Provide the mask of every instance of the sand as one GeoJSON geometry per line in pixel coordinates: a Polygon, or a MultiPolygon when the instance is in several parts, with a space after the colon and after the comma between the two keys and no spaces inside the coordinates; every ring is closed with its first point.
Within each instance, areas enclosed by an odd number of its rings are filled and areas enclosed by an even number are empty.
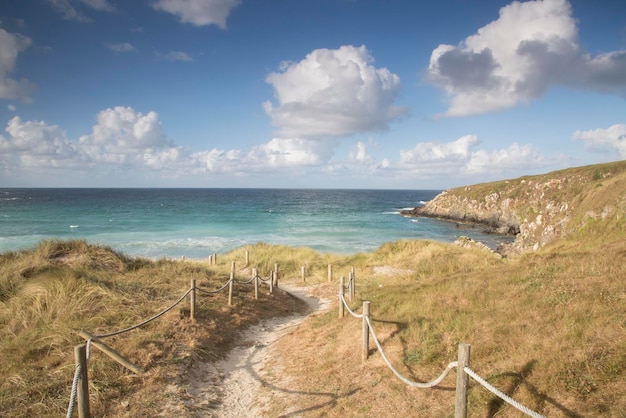
{"type": "Polygon", "coordinates": [[[281,284],[281,289],[306,302],[309,308],[308,314],[296,314],[284,317],[269,319],[247,329],[241,334],[237,345],[224,360],[216,362],[202,362],[194,365],[193,369],[189,371],[184,386],[187,407],[194,411],[194,417],[221,417],[225,418],[244,417],[262,417],[271,406],[270,399],[287,396],[283,388],[288,387],[288,377],[281,375],[280,370],[275,367],[265,367],[273,357],[272,345],[282,337],[293,331],[307,316],[321,312],[328,308],[329,301],[310,296],[311,287],[298,287],[281,284]]]}

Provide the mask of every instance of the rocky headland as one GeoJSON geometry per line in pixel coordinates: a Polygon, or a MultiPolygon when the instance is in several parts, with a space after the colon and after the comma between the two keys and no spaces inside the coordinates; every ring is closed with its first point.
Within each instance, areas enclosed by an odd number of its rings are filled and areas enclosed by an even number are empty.
{"type": "Polygon", "coordinates": [[[489,232],[516,236],[514,242],[505,246],[500,252],[507,255],[514,255],[539,249],[570,233],[575,232],[596,221],[607,221],[624,222],[626,210],[626,161],[573,168],[545,174],[451,189],[444,191],[423,206],[402,212],[403,216],[429,217],[456,222],[483,225],[489,232]]]}

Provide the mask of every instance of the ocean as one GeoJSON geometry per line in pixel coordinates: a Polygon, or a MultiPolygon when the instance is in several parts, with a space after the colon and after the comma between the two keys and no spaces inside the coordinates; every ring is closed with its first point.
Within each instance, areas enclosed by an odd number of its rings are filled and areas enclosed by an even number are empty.
{"type": "Polygon", "coordinates": [[[140,256],[154,259],[183,257],[201,259],[213,253],[222,254],[239,247],[260,242],[309,247],[320,252],[346,254],[373,251],[383,243],[406,239],[423,239],[452,242],[460,235],[469,236],[493,248],[511,239],[483,233],[480,227],[458,229],[454,223],[424,218],[407,218],[400,215],[400,210],[422,205],[436,196],[439,190],[346,190],[310,189],[117,189],[0,189],[0,253],[32,248],[45,239],[83,239],[91,243],[107,245],[130,256],[140,256]]]}

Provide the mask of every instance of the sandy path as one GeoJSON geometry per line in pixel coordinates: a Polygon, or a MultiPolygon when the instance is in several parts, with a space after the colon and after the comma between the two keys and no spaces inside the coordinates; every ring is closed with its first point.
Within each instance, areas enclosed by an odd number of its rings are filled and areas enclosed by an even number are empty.
{"type": "MultiPolygon", "coordinates": [[[[242,333],[238,345],[231,351],[226,359],[218,362],[197,364],[189,373],[186,388],[188,403],[195,411],[194,417],[219,417],[230,418],[262,416],[269,406],[269,401],[272,396],[281,396],[281,393],[272,393],[272,385],[263,385],[271,377],[271,381],[276,381],[278,370],[266,370],[265,365],[272,356],[272,344],[291,331],[306,318],[306,314],[295,314],[290,316],[269,319],[249,328],[242,333]],[[259,396],[262,388],[264,396],[259,396]]],[[[309,308],[309,314],[325,310],[328,306],[329,300],[309,296],[310,287],[303,288],[281,284],[281,289],[306,302],[309,308]]]]}

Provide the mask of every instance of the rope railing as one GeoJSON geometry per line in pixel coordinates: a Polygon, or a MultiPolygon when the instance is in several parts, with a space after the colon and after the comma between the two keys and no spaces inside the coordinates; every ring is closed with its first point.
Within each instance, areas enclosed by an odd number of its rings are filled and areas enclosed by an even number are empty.
{"type": "Polygon", "coordinates": [[[195,290],[197,290],[205,294],[215,294],[220,292],[230,285],[230,281],[229,279],[222,287],[221,287],[215,290],[210,291],[210,290],[203,289],[199,287],[196,287],[195,290]]]}
{"type": "Polygon", "coordinates": [[[408,379],[403,376],[394,368],[389,359],[386,355],[375,333],[373,328],[369,317],[365,317],[370,330],[370,332],[377,347],[383,359],[392,372],[403,382],[408,385],[413,387],[422,388],[431,388],[438,385],[448,374],[452,369],[458,366],[458,362],[455,361],[448,364],[448,365],[439,377],[429,382],[424,382],[426,383],[412,381],[408,379]]]}
{"type": "MultiPolygon", "coordinates": [[[[190,288],[171,305],[149,318],[134,325],[123,329],[97,335],[92,335],[83,329],[78,335],[86,337],[86,354],[82,360],[76,359],[76,365],[66,417],[71,418],[74,413],[76,404],[79,408],[79,417],[88,416],[88,412],[82,413],[89,410],[88,401],[88,394],[80,393],[89,389],[85,382],[85,389],[81,391],[81,375],[86,382],[86,373],[92,341],[99,348],[121,364],[137,373],[142,371],[118,353],[98,340],[100,339],[115,336],[137,329],[159,318],[170,311],[184,300],[187,296],[191,295],[191,302],[190,317],[194,321],[195,303],[195,292],[198,291],[205,294],[215,294],[220,292],[229,287],[228,304],[232,305],[232,300],[233,284],[247,285],[254,282],[255,288],[255,298],[258,298],[258,282],[269,282],[270,288],[270,293],[273,292],[273,285],[277,280],[278,264],[268,278],[264,279],[257,274],[255,269],[252,279],[246,280],[237,280],[234,276],[234,262],[230,279],[222,286],[215,290],[207,290],[200,287],[196,286],[196,280],[192,279],[190,288]]],[[[76,351],[82,346],[75,346],[76,351]]]]}
{"type": "MultiPolygon", "coordinates": [[[[372,325],[369,313],[369,301],[364,301],[363,308],[363,314],[356,314],[349,306],[345,298],[344,293],[346,286],[344,286],[344,278],[342,277],[340,281],[339,302],[339,316],[342,317],[345,309],[354,317],[363,319],[363,360],[367,360],[369,347],[369,335],[371,335],[378,350],[385,363],[395,376],[404,383],[410,386],[418,388],[431,388],[436,386],[443,381],[452,369],[457,368],[457,395],[456,412],[455,417],[460,418],[466,418],[467,394],[467,386],[459,390],[459,373],[465,373],[492,393],[515,408],[529,416],[536,418],[545,418],[544,416],[521,404],[491,385],[468,367],[469,363],[469,345],[465,345],[467,350],[463,356],[467,356],[462,359],[461,354],[461,344],[459,352],[459,360],[451,362],[448,364],[439,377],[429,382],[417,382],[407,379],[392,365],[381,344],[372,325]]],[[[354,276],[352,276],[348,287],[352,290],[354,289],[354,276]]]]}
{"type": "Polygon", "coordinates": [[[489,391],[501,399],[520,411],[534,418],[544,418],[544,416],[530,409],[516,401],[496,388],[491,385],[487,382],[481,377],[468,367],[464,367],[464,371],[481,385],[489,391]]]}
{"type": "Polygon", "coordinates": [[[344,295],[340,293],[340,297],[342,302],[347,310],[353,317],[358,318],[363,318],[363,314],[357,314],[353,311],[350,308],[345,299],[344,295]]]}
{"type": "Polygon", "coordinates": [[[180,302],[194,290],[194,288],[190,288],[175,302],[171,305],[162,311],[147,319],[137,324],[127,328],[120,330],[104,334],[93,336],[99,339],[110,337],[131,331],[149,323],[150,322],[159,318],[179,304],[180,302]]]}
{"type": "Polygon", "coordinates": [[[272,280],[272,276],[270,276],[267,278],[265,278],[265,279],[260,276],[257,275],[256,278],[261,281],[263,282],[267,282],[271,280],[272,280]]]}

